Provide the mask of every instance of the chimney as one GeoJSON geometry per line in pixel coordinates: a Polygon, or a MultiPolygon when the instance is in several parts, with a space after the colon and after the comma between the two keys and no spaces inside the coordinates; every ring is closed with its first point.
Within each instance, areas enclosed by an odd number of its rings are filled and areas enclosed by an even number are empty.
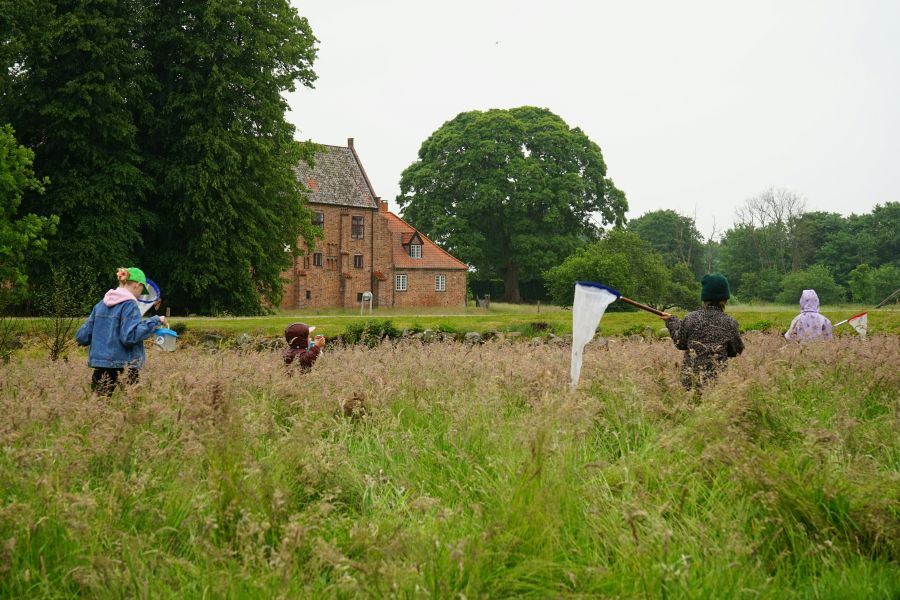
{"type": "Polygon", "coordinates": [[[378,204],[379,208],[379,212],[388,212],[388,202],[381,199],[381,197],[376,197],[376,200],[378,204]]]}
{"type": "Polygon", "coordinates": [[[347,146],[352,149],[354,146],[354,138],[350,137],[347,140],[347,146]]]}

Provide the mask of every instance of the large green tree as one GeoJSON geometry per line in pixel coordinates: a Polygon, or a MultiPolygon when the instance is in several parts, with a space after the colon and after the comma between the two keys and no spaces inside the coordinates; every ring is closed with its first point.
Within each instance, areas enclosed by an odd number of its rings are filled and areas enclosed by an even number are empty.
{"type": "Polygon", "coordinates": [[[59,235],[52,240],[43,272],[50,272],[50,264],[64,264],[75,272],[111,273],[116,266],[138,262],[163,286],[167,302],[199,312],[259,312],[262,299],[278,303],[282,289],[280,273],[292,263],[298,234],[309,239],[314,233],[293,168],[313,153],[312,145],[296,143],[292,126],[284,119],[287,106],[281,94],[298,84],[312,85],[316,42],[308,24],[286,0],[216,0],[96,0],[88,1],[0,2],[0,117],[14,124],[23,144],[35,151],[34,172],[53,181],[46,194],[26,193],[19,212],[60,215],[59,235]]]}
{"type": "MultiPolygon", "coordinates": [[[[0,121],[12,122],[21,143],[35,152],[34,170],[38,178],[48,177],[53,182],[42,195],[33,190],[24,195],[19,212],[60,216],[59,233],[51,239],[47,255],[50,262],[73,268],[107,272],[135,257],[141,245],[141,227],[152,217],[144,202],[152,183],[143,171],[134,117],[143,105],[148,79],[146,54],[135,36],[141,22],[145,3],[138,0],[95,0],[88,2],[46,0],[0,4],[3,67],[0,86],[0,121]]],[[[46,276],[50,264],[31,266],[46,276]]]]}
{"type": "Polygon", "coordinates": [[[147,24],[149,52],[157,88],[148,96],[152,110],[144,123],[142,142],[148,152],[149,170],[157,184],[151,199],[159,219],[150,233],[144,261],[158,277],[169,300],[179,306],[206,313],[258,313],[261,297],[277,304],[282,294],[281,272],[292,263],[298,233],[311,240],[313,232],[308,212],[301,203],[303,189],[292,170],[300,160],[312,158],[313,147],[293,141],[295,129],[285,118],[287,106],[282,94],[300,84],[310,86],[316,77],[311,67],[316,55],[316,42],[309,25],[286,0],[239,1],[175,0],[157,3],[147,24]]]}
{"type": "Polygon", "coordinates": [[[844,226],[833,234],[824,238],[817,252],[817,261],[828,266],[835,275],[835,279],[842,284],[848,284],[851,271],[861,264],[868,264],[874,267],[885,265],[894,265],[900,267],[900,202],[890,202],[883,205],[876,205],[872,212],[860,215],[851,215],[844,219],[844,226]]]}
{"type": "Polygon", "coordinates": [[[38,180],[32,171],[33,152],[17,143],[12,126],[4,125],[0,127],[0,311],[10,302],[21,301],[26,290],[27,279],[25,258],[27,253],[34,254],[45,250],[48,236],[53,234],[58,220],[56,216],[42,217],[32,214],[16,217],[24,192],[30,190],[40,193],[44,191],[46,180],[38,180]]]}
{"type": "Polygon", "coordinates": [[[669,267],[681,264],[686,265],[696,277],[701,277],[706,271],[705,251],[704,242],[693,219],[671,210],[659,210],[648,212],[635,219],[629,221],[627,229],[635,233],[650,244],[653,249],[661,255],[669,267]]]}
{"type": "Polygon", "coordinates": [[[526,106],[512,109],[464,112],[442,126],[421,145],[417,160],[402,173],[398,199],[403,217],[453,254],[474,267],[481,278],[503,277],[506,301],[519,302],[519,280],[533,279],[600,234],[600,223],[623,224],[627,203],[624,195],[609,178],[599,146],[578,129],[569,127],[561,118],[546,109],[526,106]]]}
{"type": "Polygon", "coordinates": [[[819,211],[813,211],[800,214],[796,221],[796,231],[797,239],[794,245],[797,249],[798,263],[798,268],[804,269],[822,260],[821,250],[827,242],[848,229],[847,219],[837,213],[831,213],[819,211]]]}

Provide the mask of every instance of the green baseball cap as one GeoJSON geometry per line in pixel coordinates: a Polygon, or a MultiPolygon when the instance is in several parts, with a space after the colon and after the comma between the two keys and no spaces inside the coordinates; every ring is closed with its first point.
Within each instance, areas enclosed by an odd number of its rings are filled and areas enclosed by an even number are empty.
{"type": "Polygon", "coordinates": [[[141,283],[144,287],[145,292],[149,293],[147,289],[147,285],[146,277],[143,271],[136,267],[130,267],[125,269],[127,270],[129,275],[127,281],[132,281],[136,282],[141,283]]]}

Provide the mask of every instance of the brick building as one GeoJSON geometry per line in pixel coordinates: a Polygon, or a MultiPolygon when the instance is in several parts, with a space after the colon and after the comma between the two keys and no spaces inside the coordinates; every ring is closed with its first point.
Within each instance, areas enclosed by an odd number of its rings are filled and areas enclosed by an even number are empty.
{"type": "Polygon", "coordinates": [[[373,294],[373,306],[387,307],[465,306],[467,265],[445,252],[420,232],[387,209],[387,203],[376,196],[350,139],[347,147],[329,146],[315,156],[315,168],[302,163],[296,168],[298,178],[309,189],[308,208],[315,214],[314,223],[323,229],[323,236],[312,249],[300,240],[304,254],[296,258],[293,269],[284,273],[286,282],[281,309],[291,309],[359,306],[363,293],[369,291],[373,294]]]}

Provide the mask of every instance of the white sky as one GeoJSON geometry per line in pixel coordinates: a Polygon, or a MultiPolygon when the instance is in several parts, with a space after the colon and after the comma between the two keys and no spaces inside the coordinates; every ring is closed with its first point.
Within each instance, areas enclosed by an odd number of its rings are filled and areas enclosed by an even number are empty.
{"type": "Polygon", "coordinates": [[[693,217],[704,234],[731,226],[735,207],[773,185],[804,195],[808,210],[864,213],[878,203],[900,200],[900,0],[631,1],[512,0],[292,0],[320,40],[315,89],[302,88],[288,97],[298,138],[342,146],[351,137],[376,191],[395,210],[401,172],[415,160],[421,143],[444,123],[463,111],[531,105],[547,107],[600,145],[611,177],[628,198],[630,219],[654,209],[673,209],[693,217]]]}

